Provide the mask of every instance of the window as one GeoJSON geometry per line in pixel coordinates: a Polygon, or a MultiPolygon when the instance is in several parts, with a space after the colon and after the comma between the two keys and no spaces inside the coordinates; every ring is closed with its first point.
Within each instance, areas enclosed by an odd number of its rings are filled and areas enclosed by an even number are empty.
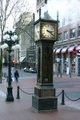
{"type": "Polygon", "coordinates": [[[75,36],[75,28],[71,29],[70,30],[70,38],[74,38],[75,36]]]}
{"type": "Polygon", "coordinates": [[[64,34],[64,40],[67,40],[68,38],[68,31],[65,31],[64,34]]]}
{"type": "Polygon", "coordinates": [[[78,36],[80,36],[80,26],[78,26],[78,36]]]}
{"type": "Polygon", "coordinates": [[[58,36],[58,41],[61,41],[62,39],[62,33],[59,33],[58,36]]]}

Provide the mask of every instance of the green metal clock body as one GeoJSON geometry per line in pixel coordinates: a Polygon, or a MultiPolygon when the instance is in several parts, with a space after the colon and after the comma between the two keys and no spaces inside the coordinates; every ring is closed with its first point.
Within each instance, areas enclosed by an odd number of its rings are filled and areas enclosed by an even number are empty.
{"type": "Polygon", "coordinates": [[[37,72],[38,70],[37,75],[37,84],[43,86],[53,86],[53,43],[54,42],[50,41],[51,42],[47,41],[43,40],[45,41],[38,41],[36,42],[37,46],[37,56],[38,54],[37,59],[38,63],[37,64],[37,72]]]}

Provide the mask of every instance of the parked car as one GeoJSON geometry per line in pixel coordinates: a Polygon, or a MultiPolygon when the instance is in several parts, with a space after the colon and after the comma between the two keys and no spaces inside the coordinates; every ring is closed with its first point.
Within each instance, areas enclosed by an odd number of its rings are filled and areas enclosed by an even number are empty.
{"type": "Polygon", "coordinates": [[[29,72],[29,69],[25,67],[23,70],[25,72],[29,72]]]}
{"type": "Polygon", "coordinates": [[[37,70],[34,68],[29,68],[29,72],[32,73],[37,73],[37,70]]]}

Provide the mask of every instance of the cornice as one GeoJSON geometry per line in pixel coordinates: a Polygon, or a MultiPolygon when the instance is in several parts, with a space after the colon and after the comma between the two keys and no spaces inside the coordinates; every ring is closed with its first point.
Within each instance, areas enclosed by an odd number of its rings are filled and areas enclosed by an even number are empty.
{"type": "Polygon", "coordinates": [[[65,41],[60,42],[56,42],[54,45],[54,49],[55,48],[59,47],[57,48],[61,47],[68,46],[66,47],[73,45],[76,47],[79,43],[80,45],[80,39],[75,40],[77,39],[74,40],[74,39],[65,41]]]}

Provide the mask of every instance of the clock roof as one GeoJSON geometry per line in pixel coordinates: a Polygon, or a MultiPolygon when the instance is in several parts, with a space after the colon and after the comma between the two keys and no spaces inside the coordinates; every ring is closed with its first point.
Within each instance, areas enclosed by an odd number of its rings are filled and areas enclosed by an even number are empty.
{"type": "Polygon", "coordinates": [[[55,23],[55,24],[59,22],[56,20],[55,20],[51,19],[53,20],[49,19],[39,18],[38,20],[34,22],[34,25],[40,22],[46,22],[55,23]]]}
{"type": "Polygon", "coordinates": [[[41,9],[39,9],[39,10],[35,15],[34,24],[38,23],[39,21],[48,22],[56,22],[54,23],[59,22],[58,19],[58,12],[57,15],[57,20],[55,20],[49,15],[48,11],[47,11],[43,13],[41,13],[41,9]]]}
{"type": "Polygon", "coordinates": [[[53,20],[51,16],[49,14],[47,10],[44,14],[45,15],[40,18],[48,20],[53,20]]]}

